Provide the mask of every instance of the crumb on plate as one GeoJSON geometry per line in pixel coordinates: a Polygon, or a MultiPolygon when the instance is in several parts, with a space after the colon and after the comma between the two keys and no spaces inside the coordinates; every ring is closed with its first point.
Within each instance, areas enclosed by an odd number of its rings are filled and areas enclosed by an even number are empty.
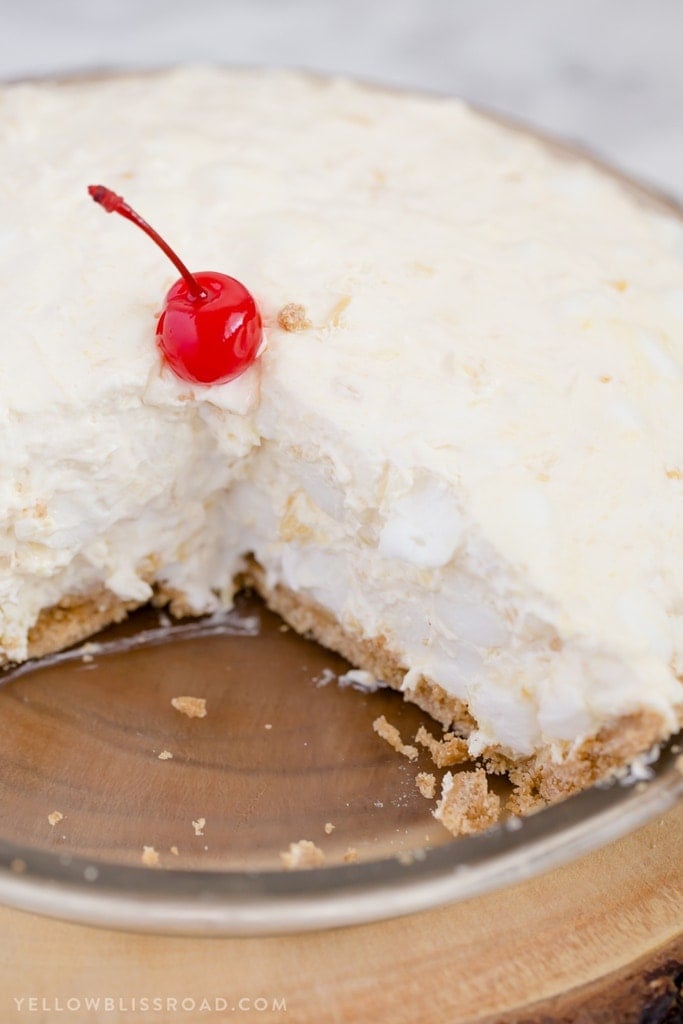
{"type": "Polygon", "coordinates": [[[204,835],[204,828],[206,824],[206,820],[203,816],[191,822],[194,830],[194,834],[197,838],[204,835]]]}
{"type": "Polygon", "coordinates": [[[305,839],[290,843],[288,850],[280,853],[280,857],[284,867],[288,870],[292,870],[312,868],[322,866],[325,861],[325,856],[322,850],[311,841],[305,839]]]}
{"type": "Polygon", "coordinates": [[[159,854],[153,846],[148,846],[144,845],[141,859],[144,866],[153,867],[159,866],[160,862],[159,854]]]}
{"type": "Polygon", "coordinates": [[[373,730],[392,747],[396,751],[402,754],[412,761],[417,759],[418,753],[417,748],[411,745],[404,744],[397,728],[389,723],[383,714],[373,721],[373,730]]]}
{"type": "Polygon", "coordinates": [[[418,861],[425,860],[425,850],[421,847],[417,847],[417,848],[399,851],[396,855],[396,860],[404,866],[409,866],[418,861]]]}
{"type": "Polygon", "coordinates": [[[436,779],[433,774],[425,772],[420,772],[415,776],[415,781],[417,788],[421,795],[427,799],[434,799],[436,792],[436,779]]]}
{"type": "Polygon", "coordinates": [[[179,696],[171,699],[171,703],[174,708],[183,714],[190,718],[201,718],[205,717],[207,713],[206,706],[206,699],[192,696],[179,696]]]}
{"type": "Polygon", "coordinates": [[[63,820],[64,816],[60,811],[54,809],[47,817],[49,824],[54,827],[58,823],[63,820]]]}
{"type": "Polygon", "coordinates": [[[424,726],[420,726],[414,740],[429,750],[432,760],[436,767],[443,768],[463,763],[469,759],[468,745],[466,740],[451,733],[446,733],[442,740],[437,740],[424,726]]]}
{"type": "Polygon", "coordinates": [[[454,836],[469,835],[486,829],[498,822],[501,807],[499,797],[489,790],[488,778],[484,769],[478,768],[471,771],[461,771],[454,775],[450,772],[446,773],[442,781],[441,797],[433,814],[454,836]]]}

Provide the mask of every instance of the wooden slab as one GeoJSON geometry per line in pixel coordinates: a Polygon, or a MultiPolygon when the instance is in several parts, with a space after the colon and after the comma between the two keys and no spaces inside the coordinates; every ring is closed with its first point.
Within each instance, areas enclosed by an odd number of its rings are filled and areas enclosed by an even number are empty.
{"type": "Polygon", "coordinates": [[[242,999],[264,999],[270,1008],[245,1014],[246,1018],[314,1024],[329,1021],[386,1024],[485,1024],[676,1024],[683,1019],[683,804],[664,817],[602,850],[540,878],[465,903],[385,923],[311,934],[257,939],[202,939],[153,937],[94,930],[0,909],[0,1019],[3,1023],[67,1021],[147,1022],[154,1024],[239,1018],[231,1009],[242,999]],[[132,1001],[147,998],[194,1000],[195,1010],[174,1011],[172,1004],[147,1010],[132,1001]],[[99,1013],[84,1009],[85,996],[121,1000],[115,1011],[99,1013]],[[202,999],[220,1007],[224,1012],[201,1010],[202,999]],[[14,1001],[33,996],[37,1010],[14,1001]],[[81,1002],[65,1013],[68,998],[81,1002]],[[285,1000],[286,1012],[277,1009],[277,1000],[285,1000]]]}

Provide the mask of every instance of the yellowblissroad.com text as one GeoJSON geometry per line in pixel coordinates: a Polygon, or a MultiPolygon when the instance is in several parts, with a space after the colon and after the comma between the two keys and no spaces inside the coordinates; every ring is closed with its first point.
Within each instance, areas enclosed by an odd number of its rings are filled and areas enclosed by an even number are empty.
{"type": "Polygon", "coordinates": [[[78,996],[46,997],[27,994],[13,996],[14,1007],[19,1013],[30,1014],[67,1014],[86,1013],[110,1014],[133,1013],[138,1015],[163,1013],[181,1016],[187,1014],[246,1013],[287,1013],[287,1002],[285,996],[239,995],[234,997],[215,995],[204,997],[155,995],[128,997],[95,994],[78,996]]]}

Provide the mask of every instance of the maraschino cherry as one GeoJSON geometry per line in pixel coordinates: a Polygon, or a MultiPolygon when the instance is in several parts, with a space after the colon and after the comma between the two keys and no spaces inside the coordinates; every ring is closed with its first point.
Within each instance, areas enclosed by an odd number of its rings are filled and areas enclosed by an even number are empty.
{"type": "Polygon", "coordinates": [[[168,291],[156,329],[157,343],[165,359],[177,376],[185,380],[204,385],[224,383],[240,375],[255,361],[262,339],[261,318],[253,297],[241,283],[232,277],[215,272],[201,272],[193,275],[161,236],[117,194],[101,185],[90,185],[88,189],[90,196],[108,212],[115,212],[136,224],[156,243],[175,265],[182,277],[168,291]]]}

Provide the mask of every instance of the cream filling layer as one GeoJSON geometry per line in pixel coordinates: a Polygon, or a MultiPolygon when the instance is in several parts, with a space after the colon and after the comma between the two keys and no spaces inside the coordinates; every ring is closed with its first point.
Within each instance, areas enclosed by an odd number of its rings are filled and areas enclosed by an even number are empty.
{"type": "Polygon", "coordinates": [[[232,578],[241,554],[230,548],[222,525],[227,515],[229,486],[248,468],[248,454],[258,441],[249,413],[258,395],[258,369],[222,393],[214,388],[215,404],[193,402],[191,388],[178,400],[174,383],[163,376],[153,379],[142,396],[116,389],[96,407],[56,409],[41,416],[20,416],[13,432],[14,443],[4,448],[0,493],[0,646],[10,660],[23,660],[27,654],[27,635],[41,611],[68,596],[86,595],[105,587],[123,601],[143,603],[151,597],[154,581],[182,594],[186,605],[198,613],[216,608],[222,592],[230,598],[232,578]]]}
{"type": "Polygon", "coordinates": [[[473,756],[496,744],[518,758],[549,744],[559,756],[619,715],[647,708],[660,713],[672,730],[677,726],[673,707],[681,702],[681,682],[655,655],[625,658],[622,651],[592,637],[563,631],[562,610],[534,591],[482,538],[477,524],[442,480],[419,470],[398,480],[389,469],[380,475],[376,505],[361,501],[354,508],[355,481],[339,482],[323,448],[286,454],[276,442],[265,442],[254,463],[254,472],[234,486],[230,498],[231,545],[255,554],[270,587],[280,584],[326,608],[353,635],[368,639],[380,637],[408,669],[402,688],[409,692],[423,676],[466,702],[478,726],[468,739],[473,756]]]}

